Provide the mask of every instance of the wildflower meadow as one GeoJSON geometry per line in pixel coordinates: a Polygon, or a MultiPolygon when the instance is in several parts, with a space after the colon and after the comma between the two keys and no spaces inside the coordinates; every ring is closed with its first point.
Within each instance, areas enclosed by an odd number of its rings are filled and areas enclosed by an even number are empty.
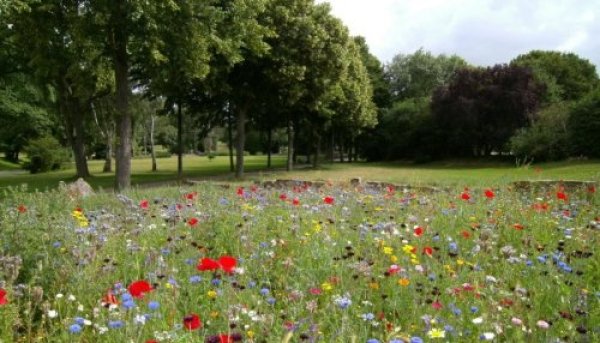
{"type": "Polygon", "coordinates": [[[391,186],[372,187],[326,183],[318,188],[298,181],[294,187],[275,189],[255,185],[225,187],[213,184],[131,191],[123,194],[99,193],[81,200],[55,190],[44,193],[12,192],[0,204],[0,342],[380,342],[600,342],[600,206],[595,187],[516,190],[508,186],[483,188],[415,189],[391,186]]]}

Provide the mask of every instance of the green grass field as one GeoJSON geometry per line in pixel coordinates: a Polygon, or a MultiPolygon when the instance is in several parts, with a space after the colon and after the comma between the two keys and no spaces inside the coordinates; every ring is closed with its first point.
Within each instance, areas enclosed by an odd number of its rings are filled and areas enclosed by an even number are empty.
{"type": "MultiPolygon", "coordinates": [[[[420,184],[450,186],[470,185],[495,186],[503,185],[516,180],[538,180],[542,179],[563,180],[600,180],[600,161],[578,161],[547,163],[532,166],[520,167],[506,163],[476,162],[439,162],[421,165],[402,163],[345,163],[323,164],[316,170],[303,168],[289,173],[281,170],[285,164],[285,156],[273,156],[273,170],[266,170],[266,156],[246,156],[246,176],[244,180],[235,180],[229,170],[229,161],[227,157],[220,156],[212,160],[198,156],[184,156],[184,174],[186,179],[197,180],[215,180],[236,183],[252,180],[285,179],[345,181],[355,177],[360,177],[364,180],[383,181],[401,184],[420,184]]],[[[0,174],[0,190],[27,184],[27,190],[32,191],[56,188],[60,180],[73,181],[75,172],[72,166],[56,172],[33,175],[21,172],[16,165],[3,162],[0,174]]],[[[132,160],[132,183],[137,186],[176,183],[177,157],[158,159],[158,172],[150,172],[151,161],[146,158],[132,160]]],[[[90,161],[89,166],[93,176],[88,181],[94,188],[111,189],[114,183],[114,173],[101,173],[103,161],[90,161]]]]}

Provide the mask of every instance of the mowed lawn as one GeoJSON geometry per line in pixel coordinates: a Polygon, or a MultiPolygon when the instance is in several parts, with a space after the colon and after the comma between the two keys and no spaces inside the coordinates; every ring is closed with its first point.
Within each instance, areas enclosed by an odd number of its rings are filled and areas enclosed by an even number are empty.
{"type": "MultiPolygon", "coordinates": [[[[323,164],[317,169],[303,168],[290,172],[284,171],[285,156],[273,156],[273,170],[266,169],[266,156],[246,156],[245,163],[246,177],[242,180],[237,180],[229,170],[229,157],[221,156],[210,160],[206,157],[189,155],[184,157],[184,178],[190,180],[212,180],[233,183],[242,183],[256,180],[260,181],[276,179],[321,180],[337,182],[346,182],[352,178],[359,177],[365,180],[390,182],[400,184],[449,186],[500,186],[516,180],[583,180],[600,181],[600,161],[575,161],[546,163],[529,166],[517,166],[506,163],[455,161],[457,162],[439,162],[418,165],[407,163],[345,163],[323,164]]],[[[57,187],[60,181],[73,181],[75,172],[73,167],[50,173],[33,175],[14,170],[14,165],[0,172],[0,191],[26,184],[29,191],[44,190],[57,187]]],[[[132,160],[132,184],[141,186],[176,183],[177,157],[158,159],[158,172],[150,172],[151,162],[148,158],[132,160]]],[[[102,173],[103,161],[90,161],[89,166],[93,176],[88,181],[94,188],[111,189],[114,183],[114,173],[102,173]]]]}

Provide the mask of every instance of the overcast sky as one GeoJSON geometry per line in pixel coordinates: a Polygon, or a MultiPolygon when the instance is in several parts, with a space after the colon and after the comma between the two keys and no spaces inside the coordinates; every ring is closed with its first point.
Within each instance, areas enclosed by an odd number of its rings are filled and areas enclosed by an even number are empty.
{"type": "Polygon", "coordinates": [[[477,65],[492,65],[496,63],[506,63],[518,55],[534,49],[555,50],[573,52],[595,64],[598,72],[600,64],[600,0],[317,0],[317,2],[329,2],[332,7],[332,13],[341,19],[349,27],[351,34],[365,36],[372,53],[384,62],[388,62],[398,53],[411,53],[421,47],[434,53],[456,54],[477,65]]]}

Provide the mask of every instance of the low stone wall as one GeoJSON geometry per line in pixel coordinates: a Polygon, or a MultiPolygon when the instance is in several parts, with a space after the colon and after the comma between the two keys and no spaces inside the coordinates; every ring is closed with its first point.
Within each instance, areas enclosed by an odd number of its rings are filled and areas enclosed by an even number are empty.
{"type": "Polygon", "coordinates": [[[597,185],[595,181],[564,180],[531,180],[529,181],[516,181],[512,183],[513,188],[518,191],[524,191],[546,189],[550,190],[562,188],[566,191],[586,190],[595,189],[597,185]]]}

